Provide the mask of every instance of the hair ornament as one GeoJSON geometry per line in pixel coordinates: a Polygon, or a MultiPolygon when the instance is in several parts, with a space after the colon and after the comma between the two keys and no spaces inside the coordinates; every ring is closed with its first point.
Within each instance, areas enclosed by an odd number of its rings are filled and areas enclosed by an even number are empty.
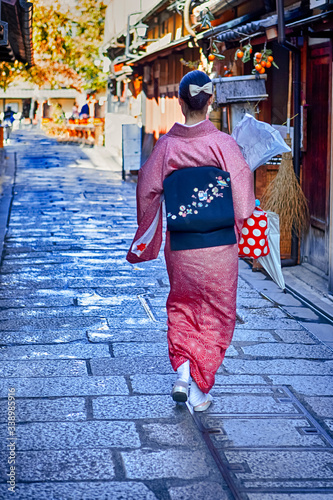
{"type": "Polygon", "coordinates": [[[204,92],[211,95],[213,94],[213,84],[210,80],[210,82],[208,82],[204,85],[203,86],[199,86],[194,84],[190,84],[189,87],[189,92],[192,98],[193,97],[197,95],[201,92],[204,92]]]}

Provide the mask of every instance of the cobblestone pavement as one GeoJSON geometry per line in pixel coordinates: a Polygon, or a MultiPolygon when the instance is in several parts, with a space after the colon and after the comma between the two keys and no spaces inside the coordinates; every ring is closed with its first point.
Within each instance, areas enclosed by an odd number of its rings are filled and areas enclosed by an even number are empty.
{"type": "Polygon", "coordinates": [[[0,372],[1,456],[0,497],[27,500],[128,500],[238,500],[316,500],[333,498],[333,392],[332,381],[333,351],[304,329],[295,319],[266,299],[240,276],[238,295],[238,312],[241,319],[237,324],[233,343],[217,376],[212,407],[201,416],[193,416],[186,405],[173,403],[170,393],[174,379],[167,352],[165,303],[168,291],[168,280],[162,256],[153,262],[133,266],[126,262],[125,256],[136,227],[135,183],[122,181],[117,165],[102,160],[97,151],[59,144],[43,136],[25,132],[17,134],[17,142],[7,150],[17,150],[17,172],[9,227],[6,238],[0,276],[0,372]],[[14,398],[7,395],[15,395],[15,431],[8,425],[8,410],[14,398]],[[15,494],[9,491],[9,478],[15,483],[15,494]],[[10,460],[15,466],[10,477],[10,460]]]}

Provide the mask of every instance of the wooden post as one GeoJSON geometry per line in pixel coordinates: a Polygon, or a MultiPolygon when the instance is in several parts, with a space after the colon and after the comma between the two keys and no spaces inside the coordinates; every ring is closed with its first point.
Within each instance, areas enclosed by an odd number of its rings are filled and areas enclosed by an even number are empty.
{"type": "Polygon", "coordinates": [[[333,125],[332,115],[333,109],[333,98],[332,100],[333,92],[333,77],[331,76],[330,88],[331,108],[331,115],[329,115],[330,124],[329,125],[331,131],[330,138],[330,177],[331,175],[330,184],[331,188],[330,193],[330,209],[329,240],[329,262],[328,264],[329,272],[328,289],[331,294],[333,291],[333,188],[332,190],[333,182],[333,139],[332,141],[333,125]]]}

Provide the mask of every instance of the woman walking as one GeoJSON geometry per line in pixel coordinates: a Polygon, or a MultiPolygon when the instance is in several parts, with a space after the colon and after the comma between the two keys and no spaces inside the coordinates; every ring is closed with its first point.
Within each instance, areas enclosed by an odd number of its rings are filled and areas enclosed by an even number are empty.
{"type": "Polygon", "coordinates": [[[170,283],[170,292],[167,300],[169,357],[173,368],[177,373],[177,380],[173,387],[172,396],[175,401],[187,401],[190,381],[192,377],[189,400],[195,411],[204,411],[210,406],[212,398],[209,392],[214,385],[215,375],[224,358],[225,353],[232,339],[236,317],[236,299],[238,272],[238,242],[243,223],[252,213],[255,207],[252,174],[233,138],[217,129],[206,117],[208,108],[213,98],[212,82],[204,72],[192,71],[184,76],[179,86],[179,101],[186,124],[175,123],[168,133],[160,138],[150,156],[139,172],[137,190],[137,217],[139,227],[127,256],[128,262],[135,263],[153,259],[158,256],[162,240],[162,217],[161,202],[164,190],[171,179],[177,180],[178,171],[188,176],[179,180],[185,187],[190,182],[199,184],[193,188],[192,203],[178,199],[177,212],[168,213],[170,224],[191,215],[194,221],[198,215],[217,205],[216,200],[231,188],[232,194],[234,219],[231,236],[226,237],[225,227],[215,228],[211,232],[201,228],[191,228],[192,234],[167,232],[164,252],[170,283]],[[201,174],[209,171],[198,167],[213,167],[212,173],[221,171],[221,176],[216,177],[216,186],[211,182],[205,190],[200,190],[201,174]]]}

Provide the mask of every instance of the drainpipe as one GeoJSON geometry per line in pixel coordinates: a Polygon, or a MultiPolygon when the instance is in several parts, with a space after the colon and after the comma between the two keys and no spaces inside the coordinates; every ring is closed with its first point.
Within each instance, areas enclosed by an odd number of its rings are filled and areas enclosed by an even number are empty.
{"type": "MultiPolygon", "coordinates": [[[[293,92],[294,114],[296,115],[294,119],[294,155],[293,159],[294,171],[299,182],[300,178],[300,165],[301,153],[300,149],[301,127],[301,50],[286,40],[285,29],[284,6],[284,0],[276,0],[276,4],[278,21],[278,43],[283,47],[294,54],[294,73],[293,92]]],[[[291,259],[283,259],[281,262],[282,267],[293,266],[297,265],[299,240],[295,233],[292,234],[291,249],[291,259]]]]}

